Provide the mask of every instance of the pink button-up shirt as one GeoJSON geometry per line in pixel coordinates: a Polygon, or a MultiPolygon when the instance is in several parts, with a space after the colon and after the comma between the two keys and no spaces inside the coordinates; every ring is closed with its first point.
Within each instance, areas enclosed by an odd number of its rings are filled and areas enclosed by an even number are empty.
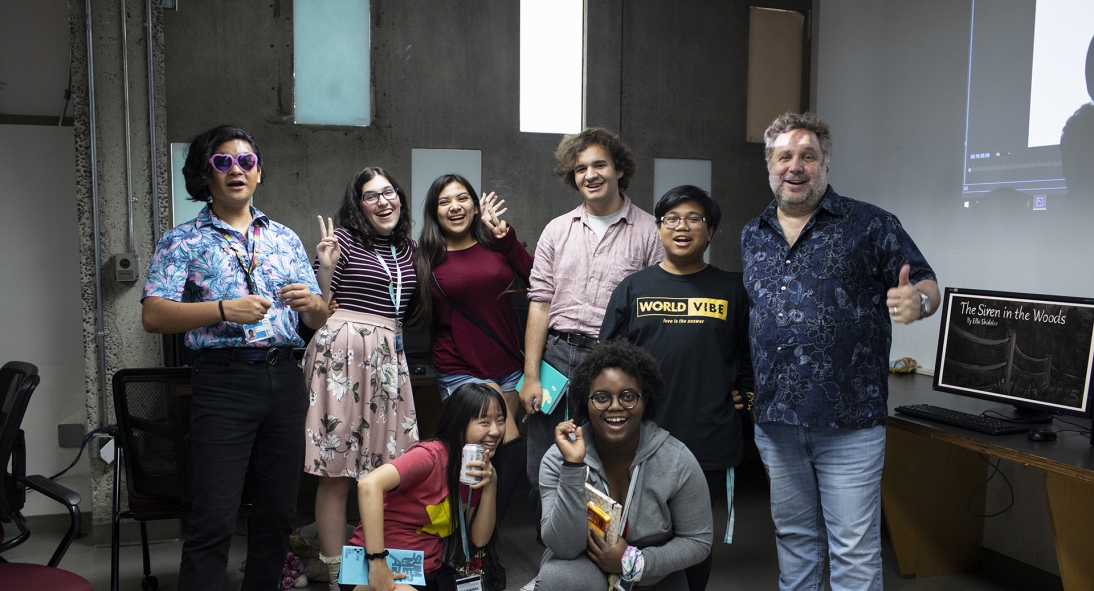
{"type": "Polygon", "coordinates": [[[600,241],[588,223],[588,214],[583,203],[570,212],[552,220],[543,231],[536,248],[534,264],[529,281],[528,297],[531,301],[551,303],[548,324],[550,329],[587,335],[594,338],[598,335],[608,301],[615,288],[625,276],[662,261],[664,254],[654,217],[636,206],[624,195],[624,203],[619,219],[609,227],[600,241]]]}

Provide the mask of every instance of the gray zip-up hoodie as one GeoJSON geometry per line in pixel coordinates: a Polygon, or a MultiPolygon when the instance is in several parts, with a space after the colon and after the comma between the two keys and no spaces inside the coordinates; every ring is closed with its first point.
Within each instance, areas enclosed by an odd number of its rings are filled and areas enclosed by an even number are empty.
{"type": "MultiPolygon", "coordinates": [[[[624,526],[627,544],[642,549],[646,565],[638,587],[652,586],[670,574],[702,561],[711,550],[713,526],[710,497],[703,472],[691,452],[679,441],[651,421],[643,421],[639,431],[640,442],[630,471],[633,480],[635,466],[639,467],[634,493],[624,526]]],[[[565,466],[557,445],[548,450],[541,465],[540,486],[542,501],[541,537],[548,549],[558,560],[574,560],[586,551],[588,524],[585,491],[586,473],[590,484],[607,494],[608,484],[603,466],[596,449],[593,428],[587,423],[582,426],[586,453],[584,462],[589,467],[565,466]]],[[[618,497],[623,498],[627,491],[619,491],[618,497]]]]}

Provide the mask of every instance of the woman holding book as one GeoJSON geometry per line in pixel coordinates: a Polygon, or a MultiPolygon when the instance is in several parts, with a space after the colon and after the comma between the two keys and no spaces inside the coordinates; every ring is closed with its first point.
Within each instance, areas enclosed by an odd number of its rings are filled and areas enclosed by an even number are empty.
{"type": "Polygon", "coordinates": [[[644,349],[619,339],[596,347],[571,374],[570,392],[577,403],[576,421],[565,421],[556,428],[555,445],[547,453],[541,466],[540,485],[543,506],[542,539],[547,547],[535,587],[536,591],[567,590],[603,591],[616,584],[629,584],[632,589],[678,590],[688,588],[683,569],[703,560],[711,550],[712,524],[709,495],[702,470],[688,448],[643,416],[656,410],[664,384],[656,362],[644,349]],[[619,518],[608,521],[604,538],[591,524],[587,498],[602,496],[586,488],[606,494],[605,513],[612,514],[612,503],[619,504],[619,518]]]}
{"type": "Polygon", "coordinates": [[[477,555],[476,549],[487,546],[495,530],[496,476],[490,460],[504,438],[506,413],[503,400],[495,390],[481,384],[471,383],[459,387],[443,406],[436,437],[413,446],[404,454],[372,471],[359,482],[357,489],[362,522],[357,527],[350,544],[365,547],[369,585],[358,585],[354,591],[382,591],[420,589],[442,591],[455,589],[455,578],[469,574],[467,567],[461,573],[458,568],[468,564],[467,554],[477,555]],[[397,583],[404,575],[393,575],[386,561],[388,548],[423,551],[427,587],[415,587],[397,583]],[[478,444],[484,447],[484,460],[468,462],[467,475],[482,477],[479,482],[468,486],[459,482],[464,444],[478,444]]]}

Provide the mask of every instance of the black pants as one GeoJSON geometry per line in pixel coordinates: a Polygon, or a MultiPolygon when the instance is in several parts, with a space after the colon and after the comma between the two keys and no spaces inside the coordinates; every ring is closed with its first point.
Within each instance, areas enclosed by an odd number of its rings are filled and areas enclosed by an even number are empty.
{"type": "MultiPolygon", "coordinates": [[[[713,553],[713,545],[718,543],[717,535],[713,538],[711,551],[703,561],[699,563],[686,568],[685,573],[688,583],[689,591],[703,591],[706,587],[712,569],[713,553]]],[[[705,477],[712,506],[717,498],[726,496],[726,470],[704,470],[705,477]]]]}
{"type": "Polygon", "coordinates": [[[292,360],[279,359],[273,366],[263,362],[252,363],[199,355],[193,374],[191,433],[193,482],[191,487],[192,509],[181,561],[178,588],[182,591],[204,591],[223,588],[231,539],[234,534],[245,474],[251,462],[255,470],[252,490],[254,517],[248,540],[247,561],[242,590],[268,591],[278,588],[297,504],[297,495],[303,467],[305,441],[304,423],[308,402],[303,372],[292,360]]]}

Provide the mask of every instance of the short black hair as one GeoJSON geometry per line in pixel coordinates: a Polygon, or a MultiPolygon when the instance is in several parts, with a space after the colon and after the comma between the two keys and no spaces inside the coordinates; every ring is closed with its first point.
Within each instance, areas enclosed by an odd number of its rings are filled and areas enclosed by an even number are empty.
{"type": "Polygon", "coordinates": [[[643,420],[650,420],[659,405],[664,384],[657,360],[646,350],[624,339],[616,339],[597,345],[571,373],[569,391],[576,404],[575,419],[578,424],[588,421],[588,402],[592,382],[606,368],[613,367],[618,368],[636,379],[641,389],[641,395],[645,405],[644,409],[643,420]]]}
{"type": "Polygon", "coordinates": [[[247,132],[240,128],[229,125],[221,125],[198,135],[190,140],[187,156],[182,170],[185,181],[185,186],[190,200],[205,203],[210,203],[214,200],[208,187],[212,177],[212,170],[209,161],[218,146],[228,141],[240,139],[249,143],[258,160],[257,167],[262,171],[262,158],[260,150],[253,137],[247,132]]]}
{"type": "Polygon", "coordinates": [[[687,200],[696,201],[703,208],[707,226],[714,231],[720,222],[721,214],[719,205],[702,189],[693,185],[683,185],[669,190],[659,201],[655,207],[654,215],[659,226],[663,216],[680,202],[687,200]]]}

